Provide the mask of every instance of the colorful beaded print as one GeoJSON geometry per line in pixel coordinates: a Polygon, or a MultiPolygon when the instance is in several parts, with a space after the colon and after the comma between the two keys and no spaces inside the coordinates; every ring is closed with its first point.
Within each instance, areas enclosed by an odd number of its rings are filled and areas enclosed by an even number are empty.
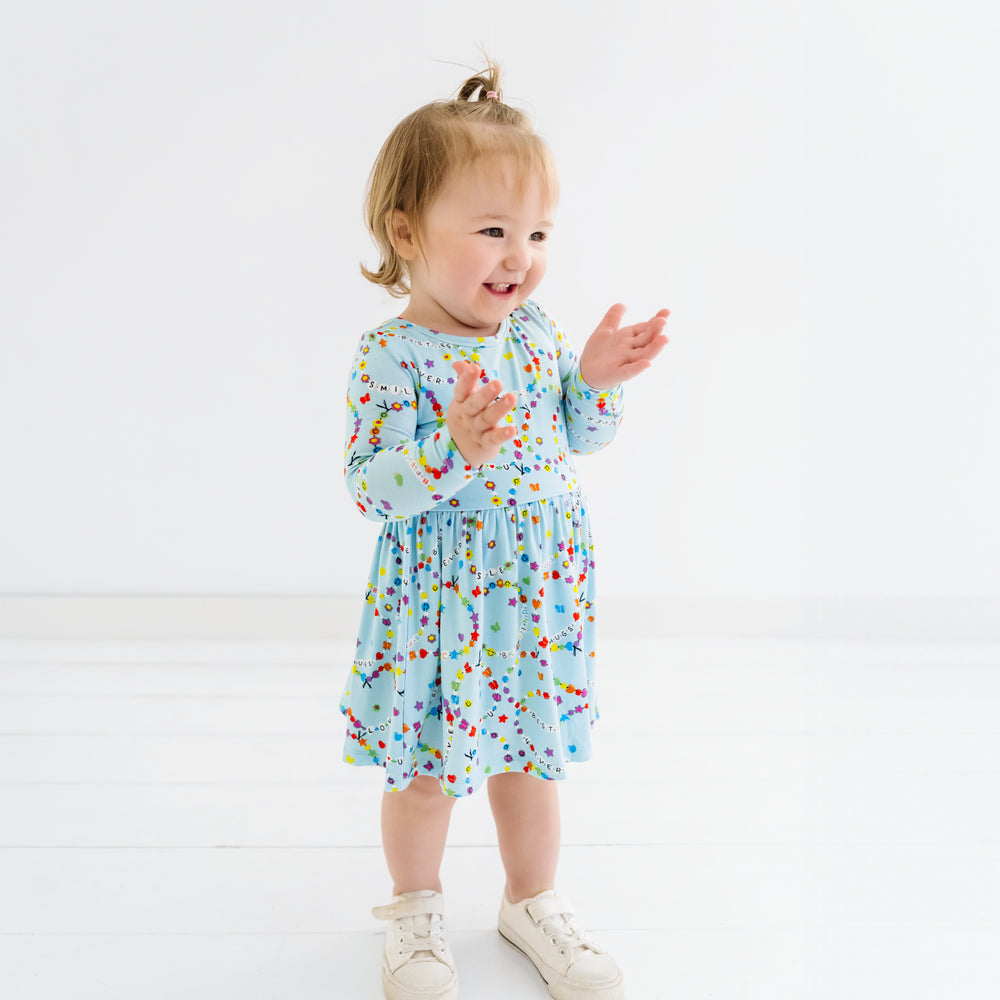
{"type": "Polygon", "coordinates": [[[577,482],[571,454],[596,452],[612,440],[622,417],[622,386],[604,393],[590,388],[580,377],[578,361],[567,340],[536,304],[527,301],[510,315],[493,338],[450,337],[397,318],[362,336],[349,383],[345,477],[355,502],[365,516],[383,524],[372,562],[354,662],[339,705],[348,725],[344,756],[349,764],[383,766],[386,790],[402,790],[418,773],[437,777],[448,795],[471,795],[490,774],[517,770],[547,779],[564,779],[568,762],[590,759],[590,729],[598,716],[594,686],[594,561],[589,518],[577,482]],[[496,377],[519,401],[507,420],[517,424],[517,435],[503,446],[494,464],[478,469],[467,466],[448,433],[445,418],[456,376],[451,364],[461,358],[481,366],[483,383],[496,377]]]}

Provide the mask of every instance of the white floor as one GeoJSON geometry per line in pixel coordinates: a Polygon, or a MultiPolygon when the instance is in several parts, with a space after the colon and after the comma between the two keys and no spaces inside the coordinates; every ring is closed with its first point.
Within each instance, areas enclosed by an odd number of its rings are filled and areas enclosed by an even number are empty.
{"type": "MultiPolygon", "coordinates": [[[[975,1000],[1000,996],[1000,646],[994,644],[838,643],[716,640],[604,641],[597,760],[575,768],[562,788],[564,843],[559,886],[624,967],[629,999],[794,1000],[975,1000]]],[[[340,642],[7,642],[0,642],[0,995],[18,1000],[108,998],[246,1000],[378,1000],[381,929],[368,910],[389,898],[378,842],[379,773],[340,765],[339,693],[351,644],[340,642]]],[[[484,796],[457,805],[444,872],[449,923],[465,1000],[543,1000],[548,995],[534,971],[501,941],[493,926],[502,879],[484,796]]]]}

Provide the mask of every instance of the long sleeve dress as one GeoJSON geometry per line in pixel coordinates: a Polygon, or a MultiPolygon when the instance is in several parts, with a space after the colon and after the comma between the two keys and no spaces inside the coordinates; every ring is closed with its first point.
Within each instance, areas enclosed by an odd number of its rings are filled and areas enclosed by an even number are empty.
{"type": "Polygon", "coordinates": [[[449,795],[471,795],[489,775],[514,770],[549,779],[564,779],[568,762],[590,759],[590,729],[596,719],[594,558],[589,520],[571,454],[597,451],[612,440],[622,417],[622,387],[600,393],[580,377],[578,361],[565,336],[531,300],[514,310],[493,338],[448,336],[397,318],[361,336],[348,390],[345,471],[348,489],[362,514],[381,524],[364,601],[355,657],[340,703],[347,722],[345,761],[384,767],[386,790],[402,790],[417,774],[433,775],[449,795]],[[508,419],[518,430],[489,466],[469,467],[450,436],[445,419],[456,379],[452,363],[462,358],[482,366],[482,382],[495,378],[519,399],[508,419]]]}

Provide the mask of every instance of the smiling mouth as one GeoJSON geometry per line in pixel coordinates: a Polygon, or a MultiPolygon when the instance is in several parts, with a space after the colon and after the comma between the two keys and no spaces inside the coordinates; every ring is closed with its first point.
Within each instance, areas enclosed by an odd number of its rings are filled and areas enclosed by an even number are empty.
{"type": "Polygon", "coordinates": [[[485,283],[485,287],[494,294],[502,296],[506,296],[512,294],[517,287],[517,284],[499,283],[485,283]]]}

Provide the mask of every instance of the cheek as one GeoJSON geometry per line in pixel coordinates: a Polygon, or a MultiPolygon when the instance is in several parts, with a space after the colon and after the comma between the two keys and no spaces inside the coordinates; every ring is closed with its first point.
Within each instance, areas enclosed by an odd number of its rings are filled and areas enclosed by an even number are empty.
{"type": "Polygon", "coordinates": [[[484,271],[489,271],[493,263],[475,246],[466,246],[455,250],[452,256],[452,267],[455,272],[466,277],[477,277],[484,271]]]}
{"type": "Polygon", "coordinates": [[[537,284],[542,278],[546,272],[547,266],[547,254],[541,253],[534,258],[529,273],[529,281],[537,284]]]}
{"type": "Polygon", "coordinates": [[[463,285],[473,279],[478,273],[474,259],[471,254],[459,252],[449,252],[439,257],[439,271],[438,276],[440,280],[458,285],[463,285]]]}

